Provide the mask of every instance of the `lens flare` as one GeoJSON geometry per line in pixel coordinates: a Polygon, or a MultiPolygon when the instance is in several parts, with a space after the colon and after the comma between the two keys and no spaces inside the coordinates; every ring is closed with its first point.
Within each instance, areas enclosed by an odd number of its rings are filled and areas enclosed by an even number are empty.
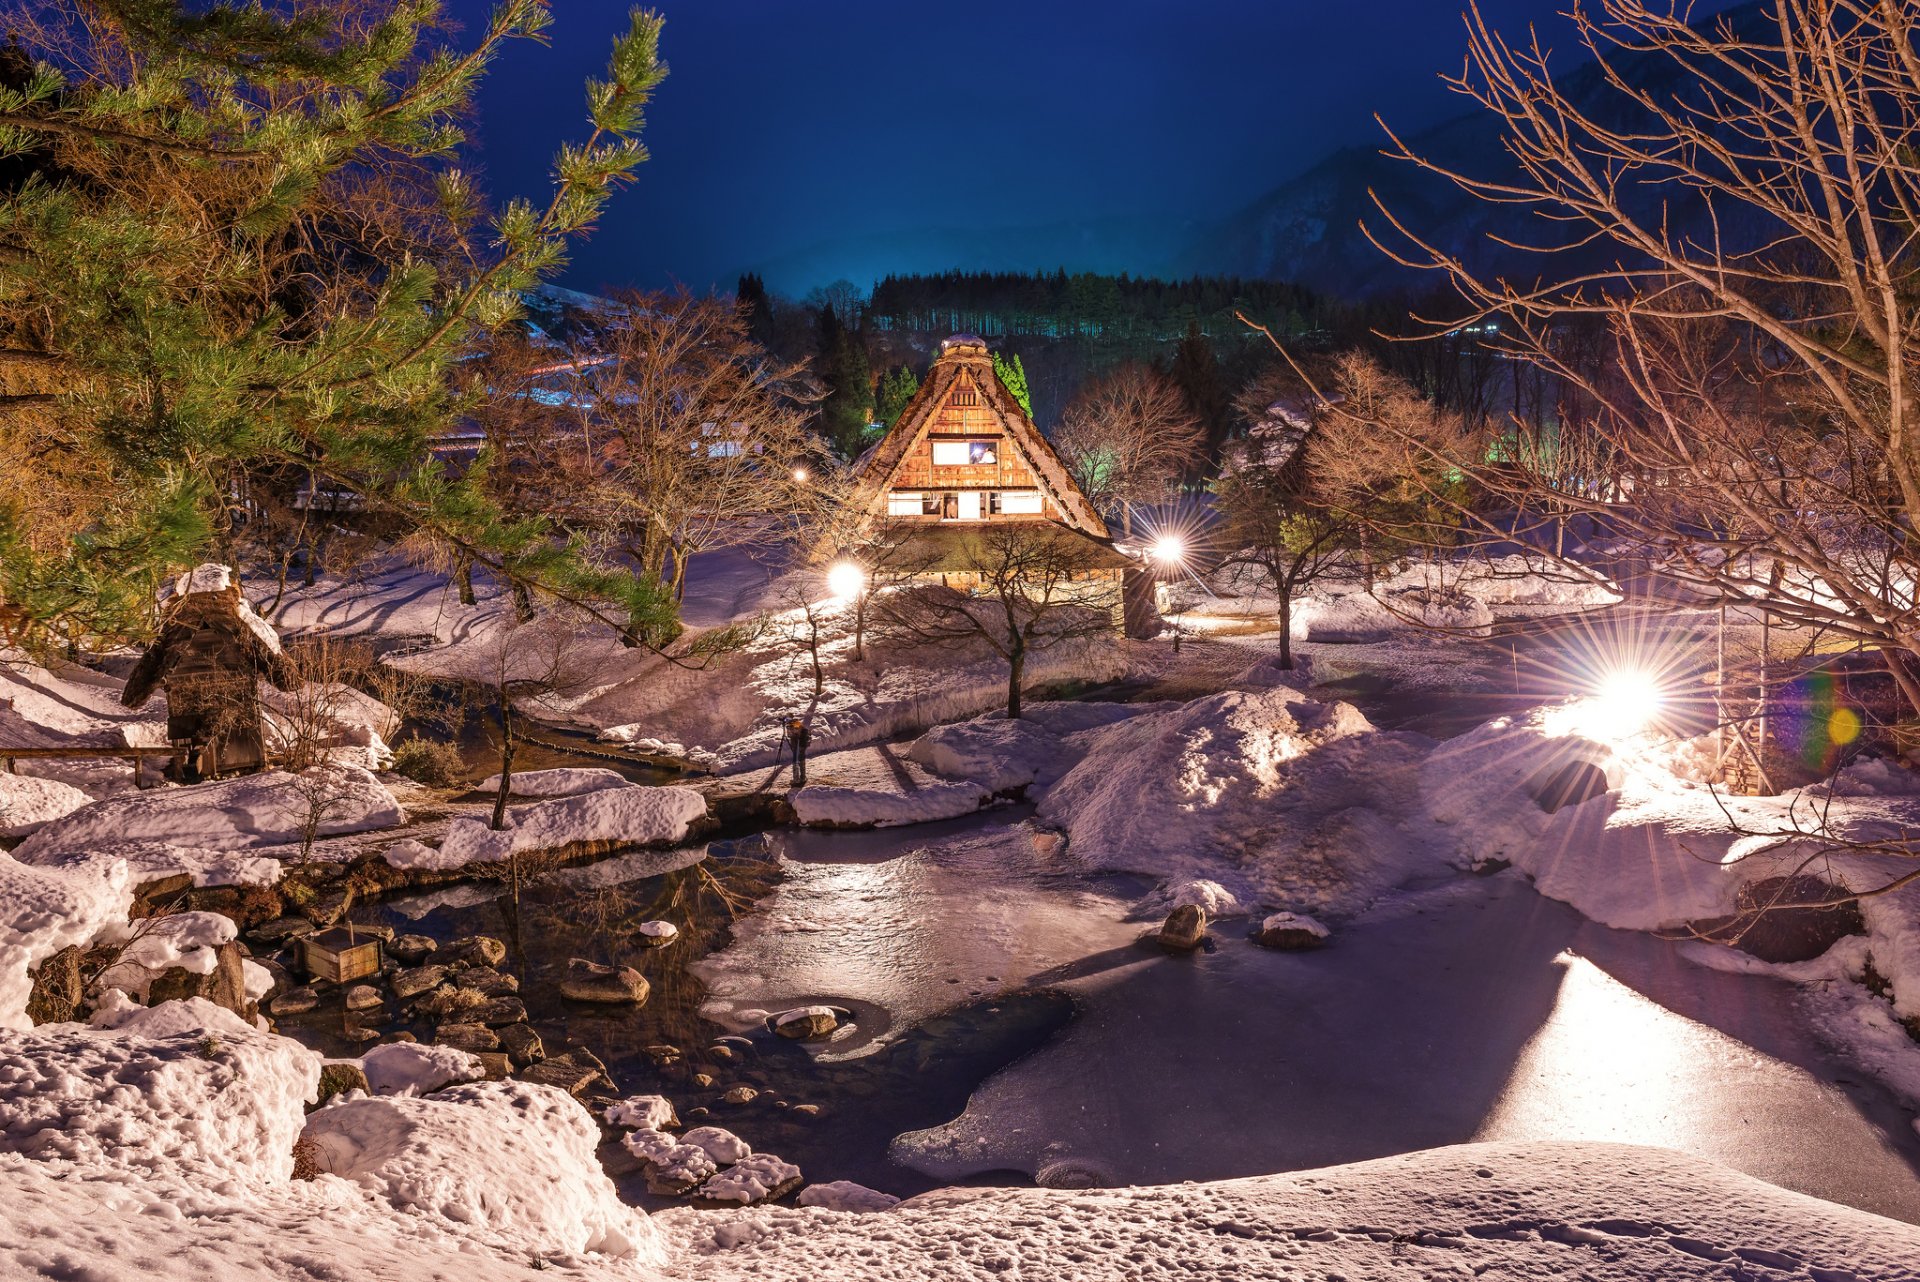
{"type": "Polygon", "coordinates": [[[1151,547],[1151,555],[1154,560],[1164,565],[1176,565],[1184,561],[1186,554],[1185,541],[1176,535],[1167,534],[1157,537],[1151,547]]]}
{"type": "Polygon", "coordinates": [[[866,577],[860,565],[843,561],[834,564],[827,572],[827,587],[833,597],[840,600],[851,600],[859,596],[865,587],[866,577]]]}
{"type": "Polygon", "coordinates": [[[1593,694],[1571,705],[1567,730],[1590,738],[1615,742],[1630,739],[1648,730],[1660,715],[1665,703],[1665,697],[1657,680],[1648,671],[1624,669],[1608,673],[1598,682],[1593,694]]]}

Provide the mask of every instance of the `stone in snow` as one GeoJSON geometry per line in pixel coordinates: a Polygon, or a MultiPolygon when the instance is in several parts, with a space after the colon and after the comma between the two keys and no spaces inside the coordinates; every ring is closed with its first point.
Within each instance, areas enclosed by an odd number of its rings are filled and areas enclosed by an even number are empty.
{"type": "Polygon", "coordinates": [[[1205,910],[1196,904],[1185,904],[1176,908],[1170,913],[1156,938],[1160,945],[1169,951],[1190,952],[1200,947],[1206,938],[1207,916],[1205,910]]]}
{"type": "Polygon", "coordinates": [[[609,1106],[605,1114],[606,1121],[611,1125],[637,1130],[665,1131],[680,1124],[671,1102],[661,1095],[635,1095],[609,1106]]]}
{"type": "Polygon", "coordinates": [[[701,1148],[720,1166],[732,1165],[750,1156],[752,1152],[750,1145],[728,1130],[714,1126],[703,1126],[687,1131],[681,1138],[683,1143],[691,1144],[701,1148]]]}
{"type": "Polygon", "coordinates": [[[830,1007],[816,1005],[789,1010],[775,1017],[774,1026],[776,1033],[783,1037],[796,1040],[818,1040],[829,1036],[839,1027],[836,1012],[830,1007]]]}
{"type": "Polygon", "coordinates": [[[716,1163],[704,1149],[658,1130],[640,1129],[627,1136],[622,1143],[628,1152],[647,1165],[647,1189],[656,1194],[677,1196],[688,1193],[718,1170],[716,1163]]]}
{"type": "Polygon", "coordinates": [[[561,985],[562,996],[570,1000],[589,1003],[638,1005],[646,1001],[650,992],[647,980],[639,972],[627,967],[613,967],[574,957],[569,963],[566,976],[561,985]]]}
{"type": "Polygon", "coordinates": [[[496,1030],[501,1042],[502,1049],[510,1056],[515,1065],[524,1068],[539,1062],[545,1058],[544,1044],[538,1033],[525,1023],[515,1023],[496,1030]]]}
{"type": "Polygon", "coordinates": [[[635,941],[644,947],[651,949],[663,948],[673,943],[679,935],[679,928],[673,923],[662,920],[643,922],[637,927],[635,941]]]}
{"type": "Polygon", "coordinates": [[[779,1198],[796,1189],[803,1180],[799,1167],[770,1154],[763,1153],[751,1156],[712,1176],[699,1189],[699,1196],[709,1200],[751,1205],[779,1198]]]}
{"type": "Polygon", "coordinates": [[[1264,918],[1254,940],[1265,947],[1283,950],[1302,950],[1321,947],[1331,934],[1328,928],[1310,916],[1288,912],[1279,912],[1264,918]]]}
{"type": "Polygon", "coordinates": [[[901,1199],[850,1181],[833,1181],[828,1183],[808,1185],[796,1199],[796,1205],[850,1213],[874,1213],[888,1210],[899,1203],[901,1199]]]}

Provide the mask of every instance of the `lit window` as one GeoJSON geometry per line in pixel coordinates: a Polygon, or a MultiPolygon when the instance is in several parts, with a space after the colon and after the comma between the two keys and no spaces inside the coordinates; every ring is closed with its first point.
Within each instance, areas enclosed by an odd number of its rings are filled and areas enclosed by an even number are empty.
{"type": "Polygon", "coordinates": [[[937,440],[932,443],[932,463],[937,466],[967,466],[992,465],[997,462],[997,442],[989,440],[953,441],[949,440],[937,440]]]}
{"type": "Polygon", "coordinates": [[[915,516],[923,514],[923,496],[918,492],[893,491],[888,494],[888,516],[915,516]]]}
{"type": "Polygon", "coordinates": [[[999,510],[1006,514],[1039,514],[1043,511],[1041,494],[1036,490],[1001,492],[999,496],[999,510]]]}

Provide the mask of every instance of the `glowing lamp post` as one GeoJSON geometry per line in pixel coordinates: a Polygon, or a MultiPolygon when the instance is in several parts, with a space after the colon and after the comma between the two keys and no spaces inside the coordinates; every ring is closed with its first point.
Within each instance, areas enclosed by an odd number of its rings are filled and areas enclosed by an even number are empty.
{"type": "MultiPolygon", "coordinates": [[[[1185,541],[1176,535],[1166,534],[1158,537],[1151,546],[1149,555],[1165,575],[1170,575],[1184,568],[1186,555],[1185,541]]],[[[1173,651],[1179,653],[1181,646],[1182,632],[1179,616],[1175,613],[1173,651]]]]}
{"type": "Polygon", "coordinates": [[[805,484],[809,478],[809,471],[804,467],[795,467],[792,472],[792,479],[797,484],[805,484]]]}
{"type": "Polygon", "coordinates": [[[855,645],[853,657],[856,661],[864,660],[864,607],[867,585],[867,575],[860,565],[851,561],[843,560],[834,563],[827,572],[827,588],[834,599],[852,604],[855,611],[855,645]]]}

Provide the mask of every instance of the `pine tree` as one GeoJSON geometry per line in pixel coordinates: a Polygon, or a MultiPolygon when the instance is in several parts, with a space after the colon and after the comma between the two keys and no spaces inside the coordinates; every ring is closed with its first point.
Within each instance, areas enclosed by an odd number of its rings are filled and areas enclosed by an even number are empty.
{"type": "Polygon", "coordinates": [[[889,428],[893,426],[919,388],[919,380],[910,367],[902,365],[887,372],[881,379],[876,399],[875,419],[889,428]]]}
{"type": "Polygon", "coordinates": [[[830,304],[821,306],[818,313],[819,371],[828,391],[821,404],[822,432],[843,458],[852,459],[860,453],[873,414],[874,396],[871,369],[862,335],[842,323],[837,309],[830,304]]]}
{"type": "Polygon", "coordinates": [[[1028,382],[1020,356],[1016,353],[1004,357],[1000,352],[993,352],[993,365],[996,376],[1017,401],[1030,419],[1033,413],[1028,382]]]}
{"type": "Polygon", "coordinates": [[[775,337],[775,327],[771,300],[762,277],[756,273],[744,273],[738,279],[736,298],[746,314],[749,338],[763,348],[771,348],[775,337]]]}
{"type": "Polygon", "coordinates": [[[1186,333],[1176,349],[1169,373],[1186,397],[1189,408],[1202,425],[1207,459],[1216,457],[1219,446],[1227,437],[1231,424],[1231,400],[1213,347],[1197,321],[1190,321],[1186,333]]]}
{"type": "Polygon", "coordinates": [[[666,627],[658,585],[592,559],[546,521],[508,518],[487,494],[483,465],[457,478],[436,463],[428,441],[463,412],[450,372],[480,333],[513,319],[525,291],[564,265],[568,240],[586,230],[642,160],[643,108],[667,69],[657,58],[661,19],[638,10],[614,46],[607,77],[586,86],[587,137],[558,150],[552,196],[542,207],[516,199],[490,215],[456,161],[462,119],[480,78],[509,39],[540,37],[551,19],[546,0],[505,0],[470,51],[428,47],[439,0],[400,0],[373,22],[354,6],[168,3],[164,0],[73,0],[13,29],[23,51],[0,65],[0,476],[0,604],[46,635],[132,637],[147,624],[154,587],[163,575],[219,551],[248,512],[247,487],[261,472],[295,470],[317,488],[351,492],[368,520],[480,562],[517,586],[617,606],[616,615],[666,627]]]}

